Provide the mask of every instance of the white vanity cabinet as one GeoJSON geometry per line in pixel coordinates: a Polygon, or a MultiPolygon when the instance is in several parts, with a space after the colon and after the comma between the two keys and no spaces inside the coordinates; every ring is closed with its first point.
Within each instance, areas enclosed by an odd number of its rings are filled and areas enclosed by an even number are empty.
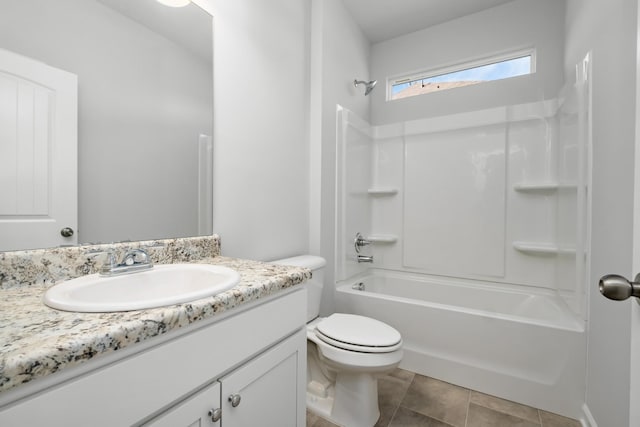
{"type": "Polygon", "coordinates": [[[258,356],[207,387],[169,409],[143,426],[148,427],[168,427],[217,426],[232,427],[255,426],[275,426],[282,427],[305,426],[298,422],[299,396],[298,384],[299,368],[304,365],[306,357],[299,347],[300,339],[306,340],[306,333],[299,332],[258,356]]]}
{"type": "MultiPolygon", "coordinates": [[[[299,367],[306,366],[306,332],[301,331],[298,336],[281,344],[221,379],[222,389],[222,425],[230,427],[255,426],[297,426],[304,427],[306,420],[306,415],[303,424],[297,423],[297,406],[306,407],[305,394],[301,395],[302,401],[298,401],[297,387],[299,367]],[[297,347],[300,336],[304,341],[304,353],[297,347]]],[[[301,375],[306,378],[306,368],[301,375]]],[[[301,388],[305,389],[306,383],[301,388]]]]}
{"type": "Polygon", "coordinates": [[[0,409],[0,426],[38,426],[50,425],[106,427],[121,426],[187,427],[196,426],[230,427],[267,426],[304,426],[306,421],[305,411],[306,363],[306,290],[299,288],[236,308],[227,315],[193,324],[180,333],[170,333],[165,337],[155,337],[156,343],[144,343],[126,348],[124,357],[115,358],[113,354],[84,363],[73,376],[59,374],[59,384],[50,382],[57,374],[53,374],[39,391],[32,383],[29,395],[10,402],[5,398],[0,409]],[[221,409],[221,418],[214,422],[212,416],[215,409],[221,409]]]}

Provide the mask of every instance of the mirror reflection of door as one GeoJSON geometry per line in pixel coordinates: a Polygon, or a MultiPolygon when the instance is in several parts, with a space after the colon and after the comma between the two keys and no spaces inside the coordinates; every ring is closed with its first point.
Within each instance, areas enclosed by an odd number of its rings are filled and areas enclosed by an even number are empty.
{"type": "Polygon", "coordinates": [[[0,50],[0,251],[56,246],[77,243],[77,77],[78,76],[6,50],[0,50]]]}

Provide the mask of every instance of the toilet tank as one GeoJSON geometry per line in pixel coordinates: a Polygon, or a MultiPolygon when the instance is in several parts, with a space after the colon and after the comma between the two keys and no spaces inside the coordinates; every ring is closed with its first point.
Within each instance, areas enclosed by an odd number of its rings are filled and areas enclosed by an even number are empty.
{"type": "Polygon", "coordinates": [[[321,257],[312,255],[302,255],[293,257],[271,261],[271,263],[279,265],[302,267],[312,270],[312,278],[305,283],[307,291],[307,323],[319,316],[320,304],[323,286],[324,270],[326,263],[325,259],[321,257]]]}

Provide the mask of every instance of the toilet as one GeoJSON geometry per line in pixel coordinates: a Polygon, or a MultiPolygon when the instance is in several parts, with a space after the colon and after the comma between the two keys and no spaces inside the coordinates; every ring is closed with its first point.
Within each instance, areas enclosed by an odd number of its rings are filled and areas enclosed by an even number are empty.
{"type": "Polygon", "coordinates": [[[318,317],[323,284],[323,269],[326,263],[324,259],[317,256],[304,255],[272,261],[273,264],[310,268],[314,277],[305,283],[308,294],[307,323],[307,409],[339,425],[350,427],[372,427],[379,418],[377,383],[377,376],[391,371],[398,366],[403,356],[401,334],[389,325],[371,318],[352,314],[335,313],[325,318],[318,317]]]}

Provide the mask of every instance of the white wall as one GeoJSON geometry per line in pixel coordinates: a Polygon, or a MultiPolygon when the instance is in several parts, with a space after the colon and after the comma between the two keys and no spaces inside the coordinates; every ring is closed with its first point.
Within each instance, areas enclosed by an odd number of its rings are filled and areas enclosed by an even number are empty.
{"type": "MultiPolygon", "coordinates": [[[[369,80],[369,43],[340,0],[312,0],[312,36],[311,117],[310,136],[312,157],[311,162],[311,225],[310,249],[312,253],[319,254],[327,259],[327,267],[325,273],[325,284],[334,284],[335,235],[336,121],[336,104],[342,105],[364,119],[369,120],[369,97],[364,96],[362,87],[354,88],[353,79],[369,80]]],[[[331,313],[333,308],[333,286],[326,286],[321,309],[323,313],[331,313]]]]}
{"type": "Polygon", "coordinates": [[[223,255],[262,260],[268,260],[308,252],[309,182],[308,137],[309,1],[289,0],[208,0],[213,9],[214,23],[214,231],[220,235],[223,255]]]}
{"type": "Polygon", "coordinates": [[[593,50],[593,131],[592,254],[589,284],[589,313],[587,363],[587,382],[586,403],[598,426],[629,426],[630,403],[629,398],[630,343],[631,301],[615,302],[607,300],[600,295],[597,288],[597,279],[608,272],[632,276],[633,175],[635,110],[636,32],[637,2],[633,0],[615,0],[604,2],[597,0],[569,0],[566,18],[566,72],[568,77],[574,72],[573,65],[589,51],[593,50]]]}
{"type": "Polygon", "coordinates": [[[555,97],[563,84],[563,56],[562,45],[564,21],[564,1],[550,0],[535,1],[518,0],[403,36],[372,45],[371,76],[379,81],[379,88],[372,93],[372,107],[371,124],[377,125],[508,105],[537,101],[555,97]],[[537,72],[533,75],[517,77],[505,80],[432,93],[426,96],[418,96],[387,102],[384,85],[387,78],[407,73],[453,65],[505,52],[534,47],[537,51],[537,72]]]}
{"type": "MultiPolygon", "coordinates": [[[[9,0],[2,2],[0,9],[0,47],[34,58],[79,76],[79,127],[78,131],[79,171],[79,242],[103,242],[197,235],[197,145],[199,133],[210,134],[212,129],[211,62],[190,53],[177,44],[95,1],[85,0],[61,0],[54,2],[43,0],[9,0]]],[[[211,20],[202,12],[207,26],[211,20]]]]}

